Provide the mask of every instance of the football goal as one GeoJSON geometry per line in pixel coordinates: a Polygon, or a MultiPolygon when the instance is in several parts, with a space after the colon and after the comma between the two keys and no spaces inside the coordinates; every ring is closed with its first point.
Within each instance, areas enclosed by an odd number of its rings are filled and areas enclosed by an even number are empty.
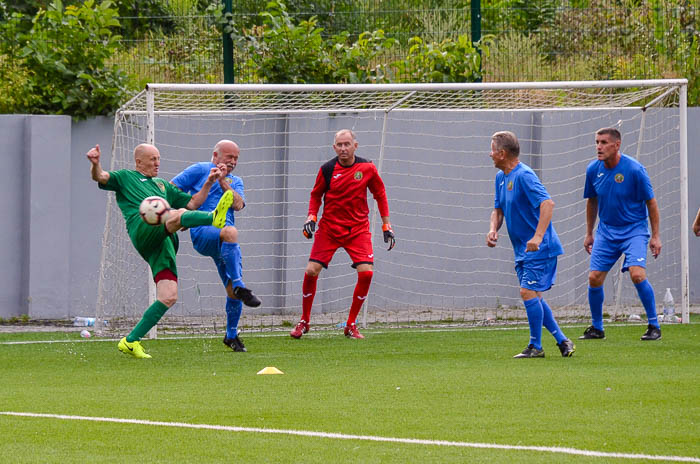
{"type": "MultiPolygon", "coordinates": [[[[621,151],[639,160],[649,172],[661,214],[662,255],[648,262],[648,277],[654,288],[659,308],[666,288],[670,288],[688,322],[688,245],[686,79],[666,80],[516,83],[343,85],[221,85],[151,84],[117,111],[110,169],[134,169],[133,150],[141,142],[155,143],[161,153],[160,177],[169,180],[192,163],[210,160],[215,143],[221,139],[232,139],[242,148],[235,174],[243,179],[247,206],[235,215],[242,252],[244,282],[264,301],[259,308],[244,308],[241,326],[245,329],[269,330],[290,327],[301,315],[301,285],[312,242],[301,235],[311,190],[321,164],[334,157],[333,136],[339,129],[353,129],[360,144],[356,155],[373,160],[385,181],[397,244],[387,252],[374,200],[368,194],[375,259],[374,279],[360,319],[364,325],[457,324],[501,323],[525,318],[514,271],[513,254],[505,225],[496,249],[484,244],[493,205],[495,169],[489,156],[491,135],[498,130],[513,130],[521,142],[521,161],[534,169],[556,203],[552,220],[566,251],[559,259],[557,283],[545,296],[560,320],[588,319],[587,284],[589,257],[583,247],[586,214],[583,193],[586,166],[595,158],[595,130],[615,126],[623,135],[621,151]]],[[[109,320],[109,329],[124,333],[140,318],[154,294],[147,264],[137,255],[128,238],[121,213],[109,193],[98,290],[97,321],[109,320]]],[[[179,232],[179,300],[161,321],[159,331],[220,332],[225,323],[225,293],[211,259],[199,256],[192,248],[188,231],[179,232]]],[[[346,320],[357,275],[347,255],[341,248],[320,278],[312,315],[312,325],[331,327],[346,320]]],[[[613,319],[644,313],[629,275],[619,273],[619,262],[606,281],[605,313],[613,319]]]]}

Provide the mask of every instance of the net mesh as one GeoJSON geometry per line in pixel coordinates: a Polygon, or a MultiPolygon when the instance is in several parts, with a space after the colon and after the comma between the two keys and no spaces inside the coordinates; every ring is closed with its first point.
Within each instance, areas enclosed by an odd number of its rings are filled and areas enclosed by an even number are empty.
{"type": "MultiPolygon", "coordinates": [[[[133,147],[149,139],[149,128],[161,153],[161,177],[169,180],[193,162],[208,161],[218,139],[234,139],[242,149],[235,173],[244,180],[247,207],[235,215],[243,259],[243,280],[263,301],[261,308],[244,308],[241,324],[244,329],[268,330],[289,327],[301,314],[301,285],[312,242],[305,240],[300,231],[307,214],[309,194],[321,164],[335,156],[331,147],[335,132],[348,127],[356,132],[359,144],[357,154],[375,162],[386,185],[397,246],[387,253],[375,208],[371,214],[376,270],[361,320],[367,324],[480,324],[521,320],[525,317],[513,268],[513,254],[505,225],[495,250],[484,245],[493,201],[495,170],[489,156],[491,135],[498,130],[515,131],[521,143],[521,161],[534,169],[556,203],[553,222],[566,252],[559,258],[557,284],[544,295],[559,319],[588,319],[587,280],[589,257],[581,245],[585,234],[585,202],[583,192],[586,166],[595,158],[594,132],[601,127],[617,126],[623,134],[622,152],[638,159],[649,172],[661,212],[662,255],[648,264],[648,275],[660,303],[666,286],[681,294],[680,193],[681,180],[678,85],[603,87],[597,84],[588,88],[533,88],[425,90],[421,88],[350,90],[341,86],[305,91],[294,85],[285,90],[236,86],[154,91],[149,127],[148,92],[140,93],[119,111],[115,120],[115,140],[110,169],[133,169],[133,147]]],[[[129,241],[120,212],[110,192],[103,250],[98,314],[114,332],[127,333],[148,305],[148,269],[129,241]]],[[[225,324],[225,292],[210,258],[200,257],[192,248],[188,232],[179,232],[179,302],[165,314],[158,330],[194,332],[220,332],[225,324]]],[[[332,327],[345,321],[357,276],[342,248],[320,277],[312,315],[313,326],[332,327]]],[[[606,312],[617,317],[643,313],[632,282],[615,270],[606,280],[606,312]]]]}

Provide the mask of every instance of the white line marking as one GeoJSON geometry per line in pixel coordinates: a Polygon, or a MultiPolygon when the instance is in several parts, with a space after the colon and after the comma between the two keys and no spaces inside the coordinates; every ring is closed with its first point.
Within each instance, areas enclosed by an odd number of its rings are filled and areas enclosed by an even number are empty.
{"type": "MultiPolygon", "coordinates": [[[[454,327],[417,329],[404,327],[376,330],[369,328],[365,334],[394,334],[400,332],[423,333],[457,332],[480,331],[506,331],[529,330],[528,325],[524,325],[488,327],[454,327]]],[[[90,339],[35,340],[31,341],[10,341],[0,342],[0,345],[17,345],[63,343],[77,343],[118,342],[121,338],[104,338],[94,337],[90,339]]],[[[220,335],[205,335],[165,336],[154,339],[142,339],[147,342],[158,340],[216,339],[221,337],[220,335]]],[[[264,332],[241,332],[248,338],[289,337],[288,330],[264,332]]],[[[325,329],[305,334],[304,337],[331,336],[341,332],[337,330],[325,329]]],[[[634,323],[616,323],[611,327],[625,327],[632,326],[644,328],[644,324],[634,323]]],[[[587,324],[560,324],[560,327],[568,329],[585,328],[587,324]]],[[[698,325],[697,321],[684,325],[698,325]]]]}
{"type": "Polygon", "coordinates": [[[0,411],[0,415],[69,420],[77,420],[145,425],[238,432],[276,434],[291,435],[308,437],[396,443],[456,447],[544,452],[607,458],[636,459],[643,459],[661,461],[686,462],[700,463],[700,458],[693,457],[601,452],[558,447],[507,445],[487,443],[477,443],[388,437],[319,432],[298,430],[274,429],[203,424],[194,424],[178,422],[165,422],[144,420],[68,415],[0,411]]]}

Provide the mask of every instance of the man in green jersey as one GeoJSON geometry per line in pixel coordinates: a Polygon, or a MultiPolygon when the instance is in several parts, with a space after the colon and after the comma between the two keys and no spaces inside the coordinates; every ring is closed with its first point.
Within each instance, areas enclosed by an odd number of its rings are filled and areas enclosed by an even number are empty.
{"type": "Polygon", "coordinates": [[[156,286],[156,301],[147,308],[141,320],[128,335],[120,340],[118,349],[137,358],[150,358],[139,341],[161,318],[167,310],[175,304],[178,292],[177,281],[176,255],[179,243],[176,233],[179,229],[205,225],[213,225],[221,229],[226,224],[226,214],[233,202],[233,196],[230,191],[223,195],[213,212],[196,211],[206,198],[213,183],[226,175],[217,167],[212,168],[204,185],[198,193],[190,195],[181,191],[168,182],[157,177],[160,164],[160,151],[152,144],[140,144],[134,150],[135,170],[104,171],[100,164],[100,149],[98,144],[87,152],[87,157],[91,164],[91,175],[101,189],[116,192],[116,200],[125,220],[128,235],[139,254],[149,264],[156,286]],[[139,214],[139,207],[142,201],[149,196],[159,196],[166,199],[172,207],[165,224],[151,226],[142,221],[139,214]]]}

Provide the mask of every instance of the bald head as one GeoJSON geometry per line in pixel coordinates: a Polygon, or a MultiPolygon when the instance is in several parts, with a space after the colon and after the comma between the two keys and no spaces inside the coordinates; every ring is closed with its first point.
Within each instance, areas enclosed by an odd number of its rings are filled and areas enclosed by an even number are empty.
{"type": "Polygon", "coordinates": [[[236,167],[240,151],[240,150],[237,144],[230,140],[225,139],[218,141],[213,150],[212,163],[217,165],[222,164],[226,165],[227,173],[225,174],[230,174],[236,167]]]}
{"type": "Polygon", "coordinates": [[[215,156],[223,152],[239,152],[240,150],[237,144],[230,140],[224,139],[217,142],[214,148],[213,152],[215,156]]]}
{"type": "Polygon", "coordinates": [[[146,143],[142,143],[135,147],[134,152],[134,160],[140,159],[144,159],[144,157],[148,157],[155,153],[159,155],[159,151],[154,145],[146,143]]]}
{"type": "Polygon", "coordinates": [[[134,159],[137,171],[147,177],[156,177],[158,173],[160,162],[160,154],[158,149],[152,144],[143,143],[134,148],[134,159]]]}

